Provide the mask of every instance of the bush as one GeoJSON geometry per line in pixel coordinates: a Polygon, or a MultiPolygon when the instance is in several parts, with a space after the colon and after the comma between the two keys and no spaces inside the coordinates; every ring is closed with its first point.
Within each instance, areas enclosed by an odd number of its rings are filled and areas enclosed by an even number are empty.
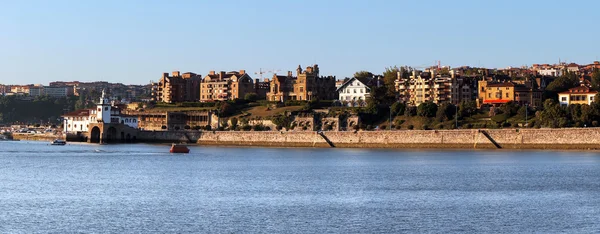
{"type": "Polygon", "coordinates": [[[276,130],[280,131],[284,128],[282,126],[278,125],[276,126],[276,130]]]}
{"type": "Polygon", "coordinates": [[[355,125],[351,127],[356,131],[360,130],[359,129],[359,126],[358,125],[355,125]]]}
{"type": "Polygon", "coordinates": [[[386,130],[387,129],[387,125],[383,124],[379,126],[379,129],[382,130],[386,130]]]}
{"type": "Polygon", "coordinates": [[[519,126],[519,125],[516,121],[515,124],[514,122],[512,126],[515,128],[518,128],[519,126]]]}
{"type": "Polygon", "coordinates": [[[441,124],[436,125],[436,129],[444,129],[445,125],[444,127],[444,124],[443,124],[439,123],[441,124]]]}
{"type": "Polygon", "coordinates": [[[373,126],[371,125],[367,125],[366,128],[367,131],[372,131],[373,130],[373,126]]]}
{"type": "Polygon", "coordinates": [[[259,96],[255,93],[247,93],[244,98],[246,101],[251,102],[256,102],[259,98],[259,96]]]}
{"type": "Polygon", "coordinates": [[[429,126],[427,124],[423,124],[421,128],[423,130],[429,130],[429,126]]]}
{"type": "Polygon", "coordinates": [[[185,129],[187,129],[188,130],[192,128],[188,125],[187,124],[184,128],[185,129]]]}
{"type": "Polygon", "coordinates": [[[506,122],[502,124],[502,127],[507,128],[511,127],[511,124],[508,122],[506,122]]]}
{"type": "Polygon", "coordinates": [[[463,127],[465,129],[469,129],[473,128],[473,124],[467,123],[469,124],[464,124],[463,127]]]}
{"type": "Polygon", "coordinates": [[[204,128],[204,130],[209,131],[213,130],[212,129],[212,126],[210,125],[206,125],[204,128]]]}
{"type": "Polygon", "coordinates": [[[245,131],[249,131],[253,128],[249,125],[244,125],[243,127],[242,125],[242,130],[245,131]]]}
{"type": "Polygon", "coordinates": [[[308,131],[308,127],[304,126],[303,125],[302,130],[306,131],[307,129],[308,131]]]}
{"type": "Polygon", "coordinates": [[[402,129],[402,126],[401,125],[397,125],[396,124],[395,129],[398,130],[402,129]]]}
{"type": "Polygon", "coordinates": [[[598,127],[599,126],[599,122],[597,121],[592,121],[592,126],[594,127],[598,127]]]}
{"type": "Polygon", "coordinates": [[[235,117],[234,117],[230,119],[232,129],[233,128],[239,127],[238,126],[238,119],[235,117]]]}
{"type": "Polygon", "coordinates": [[[195,130],[199,130],[202,128],[199,126],[194,126],[193,129],[195,130]]]}
{"type": "Polygon", "coordinates": [[[494,116],[490,119],[493,121],[497,123],[501,123],[505,122],[508,118],[508,115],[506,114],[498,114],[494,116]]]}
{"type": "Polygon", "coordinates": [[[165,130],[166,128],[167,130],[167,126],[163,126],[165,125],[161,126],[161,129],[165,130]]]}
{"type": "Polygon", "coordinates": [[[265,126],[264,130],[267,131],[271,131],[271,128],[269,126],[265,126]]]}
{"type": "Polygon", "coordinates": [[[410,130],[413,130],[414,128],[414,126],[413,125],[409,125],[406,127],[410,130]]]}

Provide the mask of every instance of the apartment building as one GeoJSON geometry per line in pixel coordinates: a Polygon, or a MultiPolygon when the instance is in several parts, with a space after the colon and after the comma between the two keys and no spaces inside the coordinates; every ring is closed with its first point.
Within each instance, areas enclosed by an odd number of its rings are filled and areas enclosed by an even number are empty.
{"type": "Polygon", "coordinates": [[[194,102],[199,100],[200,94],[201,75],[189,72],[181,74],[179,71],[174,71],[170,76],[169,73],[164,73],[158,82],[152,84],[152,92],[153,100],[159,102],[171,103],[182,102],[194,102]]]}
{"type": "Polygon", "coordinates": [[[204,102],[232,100],[245,98],[246,94],[253,93],[257,93],[258,86],[255,86],[255,82],[253,80],[245,70],[240,70],[239,72],[235,71],[228,72],[222,71],[218,73],[214,71],[210,71],[208,75],[203,78],[200,93],[200,101],[204,102]]]}
{"type": "Polygon", "coordinates": [[[451,101],[453,80],[452,76],[444,76],[436,74],[436,69],[431,69],[431,70],[424,72],[413,70],[411,77],[397,79],[395,83],[399,101],[407,103],[408,105],[417,106],[425,102],[432,102],[437,104],[451,101]]]}

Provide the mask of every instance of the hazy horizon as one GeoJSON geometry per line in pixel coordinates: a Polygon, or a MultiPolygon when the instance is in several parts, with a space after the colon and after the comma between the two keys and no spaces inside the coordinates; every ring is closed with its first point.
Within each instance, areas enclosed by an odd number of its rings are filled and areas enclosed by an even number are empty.
{"type": "Polygon", "coordinates": [[[516,67],[538,63],[556,63],[560,60],[584,64],[598,60],[599,49],[595,47],[599,34],[596,29],[595,10],[600,8],[600,2],[588,0],[572,1],[567,4],[561,1],[477,1],[473,0],[412,2],[376,0],[370,1],[347,1],[335,0],[324,2],[313,0],[287,2],[271,0],[243,1],[180,1],[173,3],[158,1],[50,1],[36,1],[1,2],[0,26],[4,30],[0,40],[0,70],[4,71],[0,84],[46,84],[53,81],[104,81],[128,84],[144,84],[158,80],[163,72],[182,71],[205,75],[211,70],[221,71],[245,70],[256,79],[258,70],[280,70],[279,75],[295,69],[300,64],[304,67],[318,63],[323,75],[335,75],[340,79],[360,70],[367,70],[379,74],[387,67],[397,65],[421,67],[434,65],[438,59],[445,66],[476,66],[493,68],[516,67]]]}

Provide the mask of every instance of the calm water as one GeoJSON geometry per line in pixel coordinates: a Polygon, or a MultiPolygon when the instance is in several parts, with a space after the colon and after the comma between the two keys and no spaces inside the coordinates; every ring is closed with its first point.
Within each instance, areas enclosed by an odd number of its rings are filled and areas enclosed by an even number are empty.
{"type": "Polygon", "coordinates": [[[248,233],[327,233],[454,232],[595,232],[600,230],[600,153],[593,152],[509,151],[398,151],[319,149],[207,148],[193,147],[190,155],[169,155],[168,146],[146,145],[84,145],[50,146],[42,142],[0,142],[0,233],[77,232],[149,233],[153,232],[248,233]]]}

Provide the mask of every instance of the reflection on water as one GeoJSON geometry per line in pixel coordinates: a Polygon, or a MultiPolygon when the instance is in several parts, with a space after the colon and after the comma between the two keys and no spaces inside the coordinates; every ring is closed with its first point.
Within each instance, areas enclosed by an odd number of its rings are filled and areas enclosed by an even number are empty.
{"type": "Polygon", "coordinates": [[[593,152],[509,151],[414,151],[315,149],[231,148],[191,147],[190,155],[171,155],[167,145],[104,145],[70,144],[66,146],[52,146],[42,142],[0,142],[0,233],[23,232],[218,232],[310,232],[314,233],[333,232],[473,232],[592,232],[600,230],[600,154],[593,152]]]}

